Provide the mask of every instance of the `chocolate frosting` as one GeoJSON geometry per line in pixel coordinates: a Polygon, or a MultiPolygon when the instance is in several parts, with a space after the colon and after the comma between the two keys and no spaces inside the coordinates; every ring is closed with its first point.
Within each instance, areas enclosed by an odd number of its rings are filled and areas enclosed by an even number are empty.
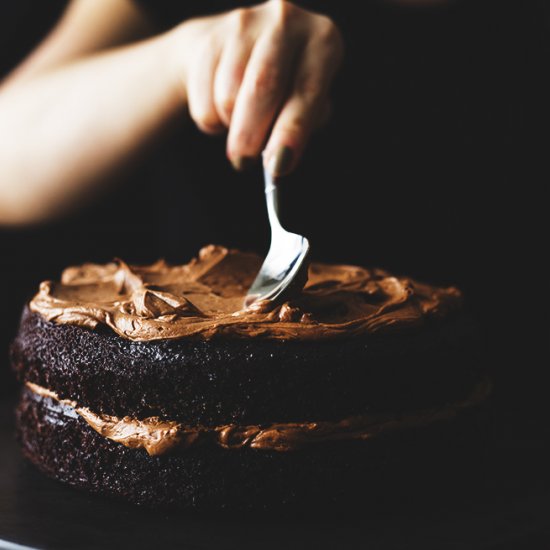
{"type": "Polygon", "coordinates": [[[58,323],[94,328],[99,324],[108,326],[122,337],[136,341],[192,337],[207,339],[219,335],[248,338],[253,337],[310,340],[406,330],[422,325],[429,317],[443,317],[460,306],[461,294],[456,288],[438,288],[403,277],[393,276],[383,270],[344,265],[311,264],[304,289],[294,299],[279,304],[260,300],[246,309],[243,304],[246,293],[261,265],[261,258],[257,255],[210,245],[200,250],[198,258],[185,265],[169,266],[162,260],[148,266],[130,266],[119,260],[104,265],[86,264],[64,270],[60,282],[48,281],[41,283],[39,291],[30,302],[30,309],[58,323]]]}
{"type": "Polygon", "coordinates": [[[161,455],[175,448],[186,449],[193,445],[208,443],[217,445],[227,449],[239,449],[246,448],[275,451],[291,451],[300,449],[312,444],[342,440],[365,440],[388,432],[427,425],[437,421],[453,418],[463,409],[479,404],[491,393],[491,383],[486,379],[478,383],[470,396],[466,399],[438,409],[432,409],[402,414],[386,414],[360,415],[334,421],[275,423],[267,425],[242,425],[231,424],[215,427],[187,426],[174,421],[163,420],[158,417],[139,419],[128,417],[123,418],[95,413],[71,400],[60,399],[56,393],[27,381],[26,386],[36,394],[53,399],[73,409],[97,432],[103,436],[131,448],[143,448],[151,455],[161,455]]]}

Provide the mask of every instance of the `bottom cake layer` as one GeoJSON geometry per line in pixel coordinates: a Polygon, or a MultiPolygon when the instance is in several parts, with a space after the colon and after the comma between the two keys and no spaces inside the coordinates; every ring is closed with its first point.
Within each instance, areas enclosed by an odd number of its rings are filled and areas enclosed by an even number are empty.
{"type": "Polygon", "coordinates": [[[99,435],[71,407],[44,396],[39,396],[25,387],[17,411],[17,428],[24,455],[50,477],[86,490],[118,497],[137,504],[156,506],[178,506],[201,509],[266,509],[284,506],[322,506],[377,499],[377,495],[392,493],[398,498],[399,493],[427,487],[439,478],[443,481],[454,477],[466,468],[468,462],[479,460],[481,447],[487,435],[482,406],[472,407],[451,420],[439,421],[427,426],[404,430],[364,441],[338,441],[314,445],[306,449],[286,452],[199,446],[160,456],[150,456],[144,449],[131,449],[99,435]]]}

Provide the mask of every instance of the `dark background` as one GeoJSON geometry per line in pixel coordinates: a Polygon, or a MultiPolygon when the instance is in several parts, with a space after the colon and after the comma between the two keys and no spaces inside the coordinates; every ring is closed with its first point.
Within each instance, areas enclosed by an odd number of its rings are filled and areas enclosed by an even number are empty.
{"type": "MultiPolygon", "coordinates": [[[[374,2],[302,2],[334,15],[343,31],[348,53],[334,92],[334,113],[331,122],[314,139],[298,170],[284,184],[285,218],[290,229],[302,232],[311,239],[315,259],[384,267],[436,283],[457,285],[465,291],[468,308],[479,318],[487,334],[492,367],[496,372],[502,429],[521,430],[526,439],[537,437],[545,414],[546,391],[541,383],[548,367],[548,271],[543,262],[547,254],[545,189],[548,185],[548,112],[550,56],[550,13],[544,1],[463,1],[436,8],[411,9],[374,2]]],[[[204,136],[183,120],[170,136],[162,140],[125,176],[84,207],[50,223],[23,229],[0,229],[2,313],[0,320],[0,383],[5,393],[15,388],[7,367],[7,348],[17,326],[20,309],[40,280],[56,277],[64,266],[86,261],[107,261],[118,256],[130,262],[150,262],[162,256],[173,262],[187,261],[201,245],[213,242],[265,253],[269,239],[259,170],[235,175],[224,155],[224,139],[204,136]]],[[[0,14],[0,71],[5,75],[51,27],[65,3],[21,1],[3,4],[0,14]]],[[[150,9],[162,24],[174,23],[188,13],[236,6],[239,2],[182,3],[150,2],[150,9]]]]}

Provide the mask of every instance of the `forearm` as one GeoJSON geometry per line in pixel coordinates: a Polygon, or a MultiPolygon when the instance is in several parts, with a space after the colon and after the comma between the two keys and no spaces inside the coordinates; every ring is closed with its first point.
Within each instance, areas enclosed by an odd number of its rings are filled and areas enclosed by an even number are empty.
{"type": "Polygon", "coordinates": [[[90,58],[28,81],[0,88],[0,223],[24,223],[47,217],[114,169],[161,130],[186,105],[185,88],[177,73],[178,30],[143,42],[90,58]]]}
{"type": "Polygon", "coordinates": [[[343,42],[340,32],[330,18],[301,8],[289,2],[274,0],[222,14],[189,20],[168,33],[139,44],[68,65],[19,82],[15,79],[0,91],[0,223],[23,223],[48,217],[112,171],[165,126],[175,115],[187,109],[199,128],[205,132],[212,133],[228,130],[227,155],[238,170],[262,154],[264,165],[277,177],[288,174],[297,163],[313,130],[328,115],[330,87],[343,55],[343,42]]]}

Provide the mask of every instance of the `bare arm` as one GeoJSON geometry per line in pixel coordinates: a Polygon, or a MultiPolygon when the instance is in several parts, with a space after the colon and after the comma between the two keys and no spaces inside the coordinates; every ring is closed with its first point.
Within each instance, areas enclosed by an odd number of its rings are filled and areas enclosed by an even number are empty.
{"type": "Polygon", "coordinates": [[[1,90],[10,85],[27,81],[38,75],[92,54],[150,36],[153,30],[146,16],[132,0],[72,0],[56,25],[47,36],[36,48],[1,84],[1,90]]]}
{"type": "Polygon", "coordinates": [[[32,222],[47,218],[73,201],[89,186],[120,162],[170,115],[171,111],[182,106],[181,99],[175,97],[175,86],[168,84],[168,68],[157,59],[162,53],[164,40],[159,37],[128,47],[121,47],[106,53],[97,53],[146,35],[150,32],[147,20],[135,7],[131,0],[73,0],[55,28],[35,51],[0,84],[0,223],[15,224],[32,222]]]}
{"type": "Polygon", "coordinates": [[[282,0],[271,0],[253,7],[184,22],[168,32],[131,45],[114,47],[146,33],[146,22],[129,0],[73,0],[72,6],[48,40],[0,86],[0,223],[28,223],[49,217],[73,202],[161,131],[176,116],[189,110],[191,117],[204,132],[228,131],[227,155],[238,169],[246,158],[257,157],[265,147],[264,161],[275,174],[287,173],[295,166],[311,132],[327,109],[329,88],[342,54],[341,37],[331,20],[282,0]]]}
{"type": "Polygon", "coordinates": [[[170,55],[169,36],[163,36],[87,59],[37,77],[24,84],[12,86],[0,95],[0,220],[6,223],[25,223],[48,217],[71,202],[158,132],[186,103],[172,65],[167,61],[170,55]]]}

